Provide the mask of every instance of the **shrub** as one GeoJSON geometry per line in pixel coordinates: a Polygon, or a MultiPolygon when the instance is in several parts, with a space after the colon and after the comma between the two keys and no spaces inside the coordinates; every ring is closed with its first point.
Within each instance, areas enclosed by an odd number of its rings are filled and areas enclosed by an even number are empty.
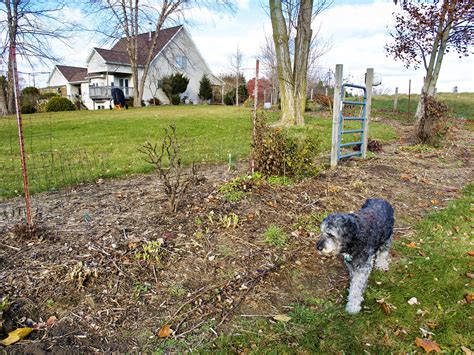
{"type": "Polygon", "coordinates": [[[447,105],[437,100],[434,96],[422,95],[422,99],[424,104],[424,110],[420,119],[416,126],[416,136],[420,143],[428,144],[436,146],[444,136],[447,130],[448,112],[449,110],[447,105]]]}
{"type": "Polygon", "coordinates": [[[181,73],[178,73],[163,77],[161,85],[162,90],[163,90],[169,99],[172,104],[177,105],[180,103],[180,95],[185,92],[189,83],[189,79],[181,73]],[[179,98],[179,99],[176,99],[176,95],[179,98]]]}
{"type": "Polygon", "coordinates": [[[171,96],[171,101],[172,105],[179,105],[181,103],[181,99],[179,94],[175,94],[171,96]]]}
{"type": "Polygon", "coordinates": [[[206,101],[211,99],[212,97],[212,89],[211,82],[208,77],[207,75],[203,75],[203,76],[200,82],[199,97],[202,100],[206,101]]]}
{"type": "Polygon", "coordinates": [[[320,171],[320,167],[315,161],[316,156],[321,150],[321,142],[316,138],[305,133],[300,137],[295,137],[284,131],[280,128],[271,128],[266,126],[266,120],[264,114],[259,114],[257,118],[256,135],[256,140],[254,148],[253,146],[255,165],[256,169],[265,176],[308,176],[315,175],[320,171]]]}
{"type": "Polygon", "coordinates": [[[32,114],[37,112],[36,106],[33,104],[29,103],[25,103],[23,104],[22,104],[20,109],[22,114],[32,114]]]}
{"type": "Polygon", "coordinates": [[[76,109],[75,105],[68,99],[64,97],[52,97],[48,102],[45,108],[46,112],[70,111],[72,111],[76,109]]]}
{"type": "Polygon", "coordinates": [[[40,94],[40,99],[49,99],[53,97],[58,97],[60,96],[56,93],[52,92],[47,92],[49,93],[44,93],[40,94]]]}
{"type": "MultiPolygon", "coordinates": [[[[234,105],[235,103],[236,90],[234,87],[233,89],[227,92],[224,98],[224,103],[227,105],[234,105]]],[[[245,84],[241,84],[243,85],[239,85],[239,104],[242,104],[248,97],[247,88],[245,84]]]]}
{"type": "MultiPolygon", "coordinates": [[[[227,93],[224,97],[224,101],[225,105],[234,105],[234,98],[233,100],[229,93],[227,93]]],[[[235,97],[235,94],[234,95],[235,97]]]]}
{"type": "Polygon", "coordinates": [[[152,98],[147,101],[149,105],[152,105],[157,106],[162,104],[161,100],[157,99],[159,98],[154,97],[152,98]]]}
{"type": "Polygon", "coordinates": [[[26,87],[20,91],[22,96],[26,95],[39,96],[40,94],[39,90],[35,87],[26,87]]]}
{"type": "Polygon", "coordinates": [[[249,192],[255,187],[260,185],[264,182],[262,174],[257,172],[251,175],[245,175],[237,177],[231,180],[219,188],[219,193],[223,194],[224,198],[229,202],[235,202],[241,200],[249,192]]]}
{"type": "Polygon", "coordinates": [[[313,101],[324,107],[328,107],[326,108],[332,107],[333,103],[333,99],[329,96],[322,94],[316,94],[313,101]]]}

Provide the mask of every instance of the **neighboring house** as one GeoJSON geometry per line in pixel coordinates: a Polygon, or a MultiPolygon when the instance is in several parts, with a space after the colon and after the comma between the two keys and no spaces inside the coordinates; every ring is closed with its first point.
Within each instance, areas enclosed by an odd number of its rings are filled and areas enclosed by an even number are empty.
{"type": "MultiPolygon", "coordinates": [[[[72,67],[57,65],[51,74],[48,82],[50,87],[59,89],[58,92],[72,100],[79,96],[88,109],[108,109],[111,104],[111,88],[116,87],[121,88],[127,98],[134,97],[134,92],[130,62],[127,50],[127,43],[126,38],[121,38],[111,49],[93,48],[87,59],[87,68],[72,67]]],[[[190,80],[186,92],[182,94],[182,98],[187,98],[187,102],[198,103],[199,82],[204,74],[208,75],[213,85],[221,87],[223,82],[213,74],[188,33],[182,25],[161,30],[148,72],[142,97],[146,105],[151,98],[158,98],[163,104],[168,104],[169,100],[160,87],[160,79],[167,75],[179,72],[187,76],[190,80]]],[[[143,67],[154,32],[150,32],[138,35],[139,56],[138,61],[139,67],[138,71],[139,81],[143,73],[143,67]]]]}
{"type": "Polygon", "coordinates": [[[83,94],[81,93],[87,88],[88,78],[87,68],[60,65],[56,65],[51,74],[48,81],[50,92],[55,92],[70,99],[72,101],[83,94]]]}

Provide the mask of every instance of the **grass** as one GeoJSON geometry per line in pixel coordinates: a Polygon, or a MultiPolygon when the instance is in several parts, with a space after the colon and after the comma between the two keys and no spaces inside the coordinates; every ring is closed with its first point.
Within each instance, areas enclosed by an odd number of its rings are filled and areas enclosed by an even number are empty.
{"type": "MultiPolygon", "coordinates": [[[[386,95],[374,96],[372,100],[372,108],[375,114],[381,113],[387,114],[392,118],[399,119],[403,121],[413,121],[420,95],[414,94],[411,95],[410,104],[410,115],[408,115],[408,95],[404,94],[398,94],[398,112],[392,114],[394,95],[386,95]]],[[[447,104],[451,111],[454,117],[463,118],[474,120],[474,93],[438,93],[437,96],[440,100],[447,104]]]]}
{"type": "Polygon", "coordinates": [[[466,253],[473,248],[472,235],[472,205],[474,201],[474,183],[465,188],[463,196],[459,199],[451,202],[445,209],[427,216],[418,223],[414,237],[394,241],[394,248],[398,257],[387,273],[374,271],[370,278],[369,285],[365,295],[364,311],[353,317],[343,311],[344,304],[336,304],[334,299],[308,299],[293,305],[293,309],[287,314],[292,318],[288,323],[276,322],[263,319],[238,323],[238,332],[222,335],[208,349],[224,353],[237,352],[272,353],[402,353],[421,351],[415,344],[415,337],[423,338],[420,327],[433,333],[432,340],[436,341],[445,353],[461,353],[461,346],[473,348],[474,326],[472,319],[472,304],[467,304],[464,298],[465,294],[473,293],[472,281],[465,274],[472,271],[472,257],[466,253]],[[395,307],[387,315],[376,301],[382,299],[395,307]],[[406,302],[412,297],[417,297],[419,304],[411,306],[406,302]],[[415,242],[416,248],[406,247],[411,242],[415,242]]]}
{"type": "MultiPolygon", "coordinates": [[[[247,157],[250,151],[251,129],[250,109],[225,106],[164,106],[116,111],[103,110],[48,113],[25,115],[24,120],[25,141],[30,179],[30,189],[32,193],[73,185],[82,182],[94,181],[100,178],[112,178],[137,173],[144,173],[152,171],[152,166],[145,162],[136,148],[148,140],[156,143],[163,134],[163,129],[172,123],[176,124],[179,139],[182,145],[183,162],[200,161],[212,162],[216,161],[227,162],[231,153],[231,160],[247,157]]],[[[0,197],[10,197],[22,194],[22,184],[18,148],[16,121],[12,116],[0,120],[0,197]]],[[[296,134],[311,134],[320,138],[326,151],[330,149],[331,129],[331,120],[308,117],[306,128],[292,128],[296,134]]],[[[375,123],[371,125],[370,133],[373,138],[388,140],[397,137],[391,127],[375,123]]],[[[279,113],[269,113],[269,122],[275,121],[279,113]]]]}
{"type": "Polygon", "coordinates": [[[284,246],[287,242],[288,238],[284,230],[283,230],[279,227],[275,225],[271,224],[262,235],[264,242],[270,245],[279,247],[284,246]]]}

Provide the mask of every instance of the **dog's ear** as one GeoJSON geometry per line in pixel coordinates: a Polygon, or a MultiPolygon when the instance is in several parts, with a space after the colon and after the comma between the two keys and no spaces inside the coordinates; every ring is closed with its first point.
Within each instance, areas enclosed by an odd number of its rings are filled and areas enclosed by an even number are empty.
{"type": "Polygon", "coordinates": [[[344,215],[343,220],[342,228],[344,237],[349,240],[356,240],[359,234],[359,227],[356,219],[353,215],[349,214],[348,215],[344,215]]]}

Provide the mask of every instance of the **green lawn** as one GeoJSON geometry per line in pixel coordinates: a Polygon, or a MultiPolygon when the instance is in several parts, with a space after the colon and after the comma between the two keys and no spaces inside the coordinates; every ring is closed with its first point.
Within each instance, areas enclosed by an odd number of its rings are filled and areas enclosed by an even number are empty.
{"type": "MultiPolygon", "coordinates": [[[[161,106],[117,111],[102,110],[98,111],[80,111],[36,114],[24,116],[25,140],[31,184],[31,191],[36,192],[69,185],[85,181],[92,181],[101,177],[107,178],[151,171],[152,167],[144,161],[136,148],[148,140],[155,142],[163,135],[163,129],[172,123],[176,124],[178,136],[182,144],[183,159],[186,164],[192,161],[227,161],[230,153],[233,160],[248,156],[250,150],[251,128],[251,113],[250,109],[225,106],[161,106]]],[[[0,197],[10,197],[21,193],[22,189],[18,153],[17,129],[14,117],[0,118],[0,197]]],[[[331,120],[311,117],[305,128],[295,128],[295,130],[319,136],[325,149],[330,149],[331,129],[331,120]]],[[[390,127],[374,123],[371,127],[371,135],[376,138],[386,140],[397,137],[390,127]]],[[[269,113],[269,122],[275,121],[279,113],[269,113]]]]}
{"type": "Polygon", "coordinates": [[[472,205],[474,201],[474,185],[468,185],[460,199],[452,202],[442,211],[429,215],[417,224],[415,235],[395,241],[393,247],[398,257],[387,273],[373,271],[365,295],[365,312],[352,316],[344,312],[344,304],[337,304],[334,299],[308,299],[301,303],[288,305],[294,307],[287,315],[292,318],[288,323],[270,321],[266,318],[239,322],[235,333],[220,336],[207,350],[223,353],[272,353],[276,354],[301,353],[330,354],[341,353],[352,354],[412,353],[416,350],[423,352],[421,348],[415,348],[415,338],[423,338],[421,328],[433,333],[432,339],[438,343],[443,352],[461,354],[462,345],[473,350],[474,328],[472,306],[463,299],[465,295],[474,292],[472,280],[465,275],[472,271],[472,256],[467,255],[472,248],[472,205]],[[385,313],[376,301],[381,300],[392,306],[389,314],[385,313]],[[419,304],[410,306],[407,301],[412,297],[416,297],[419,304]],[[415,242],[415,248],[406,245],[415,242]]]}
{"type": "MultiPolygon", "coordinates": [[[[474,93],[460,93],[456,94],[452,93],[438,93],[437,97],[449,107],[454,117],[461,117],[474,120],[474,93]]],[[[415,94],[411,94],[410,111],[411,115],[407,117],[408,107],[408,95],[404,94],[400,94],[398,97],[398,113],[391,115],[395,118],[408,121],[412,120],[419,100],[419,95],[415,94]]],[[[376,114],[381,111],[392,111],[393,105],[394,95],[382,95],[380,96],[374,96],[372,100],[372,106],[375,115],[376,114]]]]}

